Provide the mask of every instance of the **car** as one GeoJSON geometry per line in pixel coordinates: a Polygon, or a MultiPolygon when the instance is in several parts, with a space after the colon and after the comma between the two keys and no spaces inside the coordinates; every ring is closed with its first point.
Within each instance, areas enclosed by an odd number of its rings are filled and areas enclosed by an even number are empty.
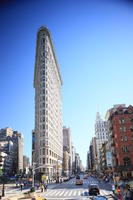
{"type": "Polygon", "coordinates": [[[89,186],[88,184],[89,195],[96,195],[96,196],[100,194],[99,186],[96,184],[90,184],[89,186]]]}
{"type": "Polygon", "coordinates": [[[81,179],[76,179],[76,185],[83,185],[83,180],[81,179]]]}
{"type": "Polygon", "coordinates": [[[106,200],[108,199],[104,196],[96,196],[95,195],[94,200],[106,200]]]}
{"type": "Polygon", "coordinates": [[[69,180],[69,177],[64,177],[64,182],[69,180]]]}
{"type": "Polygon", "coordinates": [[[74,178],[76,176],[73,174],[69,177],[74,178]]]}
{"type": "Polygon", "coordinates": [[[65,179],[61,176],[59,180],[61,184],[64,180],[65,179]]]}
{"type": "Polygon", "coordinates": [[[20,182],[17,181],[16,183],[16,187],[20,187],[20,182]]]}
{"type": "Polygon", "coordinates": [[[88,177],[88,175],[84,175],[83,179],[87,179],[88,177]]]}
{"type": "Polygon", "coordinates": [[[80,176],[78,175],[76,175],[76,179],[80,179],[80,176]]]}

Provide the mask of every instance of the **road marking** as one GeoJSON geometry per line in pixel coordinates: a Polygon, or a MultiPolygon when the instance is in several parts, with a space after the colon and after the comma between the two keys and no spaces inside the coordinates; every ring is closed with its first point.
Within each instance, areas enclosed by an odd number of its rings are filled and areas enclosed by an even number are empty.
{"type": "Polygon", "coordinates": [[[60,191],[62,192],[58,195],[60,196],[64,195],[62,194],[65,193],[65,189],[64,191],[60,191]]]}
{"type": "Polygon", "coordinates": [[[72,189],[68,195],[68,196],[72,196],[71,195],[73,191],[72,189]]]}
{"type": "Polygon", "coordinates": [[[64,195],[65,196],[70,192],[68,191],[66,191],[64,195]]]}
{"type": "Polygon", "coordinates": [[[81,194],[81,191],[78,191],[78,196],[82,195],[81,194]]]}
{"type": "Polygon", "coordinates": [[[77,191],[74,191],[73,196],[76,196],[77,191]]]}
{"type": "Polygon", "coordinates": [[[51,196],[55,194],[56,192],[57,194],[57,190],[53,191],[52,191],[45,195],[50,195],[51,196]]]}
{"type": "Polygon", "coordinates": [[[59,194],[60,194],[61,191],[56,191],[58,192],[53,195],[57,196],[59,194]]]}

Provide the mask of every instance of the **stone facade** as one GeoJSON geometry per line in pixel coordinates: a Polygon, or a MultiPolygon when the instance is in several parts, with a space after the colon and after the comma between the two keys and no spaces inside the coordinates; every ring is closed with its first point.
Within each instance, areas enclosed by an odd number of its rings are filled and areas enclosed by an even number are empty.
{"type": "Polygon", "coordinates": [[[101,113],[97,113],[96,117],[95,128],[96,145],[97,147],[97,167],[95,168],[99,169],[100,165],[99,166],[100,162],[100,150],[102,146],[102,144],[106,142],[108,139],[108,129],[107,122],[102,120],[100,114],[101,113]]]}
{"type": "Polygon", "coordinates": [[[46,27],[42,27],[38,30],[37,37],[36,55],[35,68],[34,77],[35,99],[35,130],[34,128],[35,134],[35,155],[34,162],[36,162],[38,166],[40,166],[39,172],[45,174],[50,177],[57,172],[57,168],[59,162],[61,167],[58,167],[58,172],[60,175],[62,170],[63,148],[62,122],[62,94],[61,90],[62,82],[60,73],[58,65],[56,58],[54,49],[50,33],[46,27]]]}

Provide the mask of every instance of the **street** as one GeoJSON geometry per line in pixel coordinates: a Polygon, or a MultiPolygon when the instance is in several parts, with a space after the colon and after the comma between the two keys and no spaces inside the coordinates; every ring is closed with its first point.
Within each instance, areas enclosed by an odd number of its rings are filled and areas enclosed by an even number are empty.
{"type": "MultiPolygon", "coordinates": [[[[83,185],[75,185],[76,179],[74,178],[66,182],[64,182],[51,189],[49,187],[48,190],[44,192],[44,196],[47,200],[51,200],[53,199],[58,200],[56,199],[60,200],[73,199],[73,200],[80,199],[90,199],[88,191],[88,185],[91,184],[96,184],[98,183],[97,179],[91,177],[87,177],[89,178],[83,180],[83,185]]],[[[111,184],[110,183],[106,183],[102,182],[99,184],[100,190],[100,195],[102,196],[106,196],[109,200],[113,199],[111,194],[112,194],[111,188],[111,184]]],[[[82,176],[81,177],[82,179],[82,176]]]]}
{"type": "MultiPolygon", "coordinates": [[[[91,184],[98,184],[100,189],[100,194],[101,196],[105,196],[108,199],[113,199],[112,194],[111,187],[112,189],[111,183],[106,183],[103,181],[102,181],[99,183],[97,179],[92,177],[88,177],[87,179],[83,179],[83,185],[76,185],[76,178],[71,179],[68,181],[62,183],[56,184],[56,183],[48,185],[48,189],[42,193],[40,189],[35,191],[38,193],[43,197],[44,197],[48,200],[66,200],[68,199],[75,200],[82,199],[80,200],[90,199],[89,193],[88,190],[88,185],[91,184]]],[[[20,189],[21,188],[8,187],[10,188],[6,189],[6,197],[10,197],[12,200],[14,197],[18,197],[23,193],[29,191],[30,188],[26,189],[23,189],[22,193],[20,189]]],[[[80,175],[81,179],[83,178],[83,175],[80,175]]]]}

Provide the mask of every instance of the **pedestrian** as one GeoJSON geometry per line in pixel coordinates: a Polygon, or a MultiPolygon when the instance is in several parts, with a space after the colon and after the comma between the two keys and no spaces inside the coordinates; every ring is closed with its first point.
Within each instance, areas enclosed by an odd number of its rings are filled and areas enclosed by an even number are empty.
{"type": "Polygon", "coordinates": [[[125,199],[127,200],[131,200],[131,192],[129,188],[127,189],[129,190],[127,190],[125,199]]]}
{"type": "Polygon", "coordinates": [[[47,190],[47,183],[44,183],[44,189],[47,190]]]}
{"type": "Polygon", "coordinates": [[[112,187],[112,191],[114,195],[115,188],[115,185],[113,183],[112,187]]]}
{"type": "Polygon", "coordinates": [[[43,192],[44,188],[43,184],[41,184],[41,192],[43,192]]]}
{"type": "Polygon", "coordinates": [[[22,191],[23,186],[22,182],[20,185],[21,191],[22,191]]]}

